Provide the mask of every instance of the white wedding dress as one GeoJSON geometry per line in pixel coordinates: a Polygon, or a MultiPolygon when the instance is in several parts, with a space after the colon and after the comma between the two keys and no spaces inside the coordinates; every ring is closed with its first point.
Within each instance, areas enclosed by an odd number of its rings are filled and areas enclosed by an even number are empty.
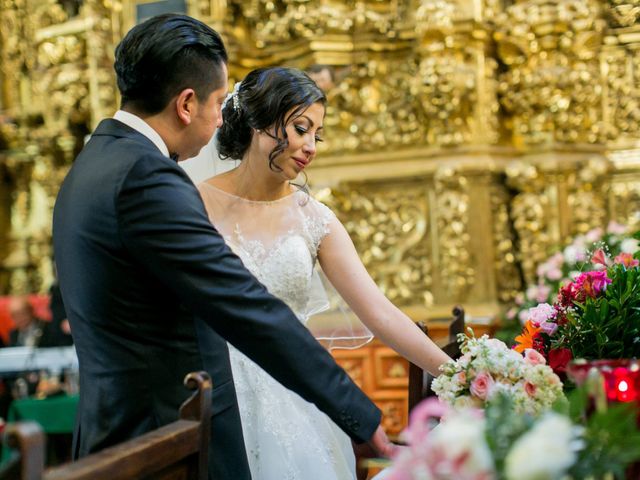
{"type": "MultiPolygon", "coordinates": [[[[212,222],[244,264],[267,288],[271,293],[284,301],[296,314],[300,321],[306,324],[310,316],[319,310],[322,300],[317,298],[317,275],[313,274],[320,242],[328,232],[328,224],[334,214],[327,207],[300,190],[274,202],[256,202],[232,195],[203,182],[199,188],[212,222]]],[[[246,449],[253,480],[346,480],[355,478],[355,461],[349,437],[320,410],[277,382],[256,364],[229,344],[231,363],[236,387],[246,449]]]]}

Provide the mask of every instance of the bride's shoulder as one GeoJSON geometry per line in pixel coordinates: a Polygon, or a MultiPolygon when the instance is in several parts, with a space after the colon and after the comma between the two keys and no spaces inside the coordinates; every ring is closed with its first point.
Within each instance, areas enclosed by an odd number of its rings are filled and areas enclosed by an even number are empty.
{"type": "Polygon", "coordinates": [[[336,215],[334,213],[330,207],[317,198],[310,192],[303,192],[301,191],[297,194],[301,197],[306,197],[306,201],[302,204],[308,206],[307,210],[315,217],[319,218],[326,222],[336,215]]]}
{"type": "Polygon", "coordinates": [[[226,180],[224,174],[220,174],[208,178],[197,185],[199,188],[203,186],[207,186],[212,187],[223,190],[226,186],[228,189],[228,180],[226,180]]]}
{"type": "Polygon", "coordinates": [[[198,190],[204,195],[211,196],[228,193],[232,188],[228,180],[224,178],[224,174],[220,174],[209,178],[203,181],[197,185],[198,190]]]}

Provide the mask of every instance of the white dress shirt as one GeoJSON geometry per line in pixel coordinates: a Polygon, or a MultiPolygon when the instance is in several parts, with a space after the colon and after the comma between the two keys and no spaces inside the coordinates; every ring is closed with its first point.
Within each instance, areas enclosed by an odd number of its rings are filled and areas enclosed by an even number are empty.
{"type": "Polygon", "coordinates": [[[119,109],[114,115],[113,118],[123,123],[142,134],[152,141],[164,156],[170,157],[168,148],[159,134],[148,124],[141,118],[134,114],[119,109]]]}

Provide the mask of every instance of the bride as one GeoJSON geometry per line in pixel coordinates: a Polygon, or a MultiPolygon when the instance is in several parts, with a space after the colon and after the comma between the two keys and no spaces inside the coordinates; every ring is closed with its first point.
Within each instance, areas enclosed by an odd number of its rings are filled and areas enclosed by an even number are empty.
{"type": "MultiPolygon", "coordinates": [[[[211,221],[245,265],[272,293],[285,301],[304,324],[317,309],[317,279],[313,269],[317,261],[328,279],[352,310],[373,334],[412,362],[433,373],[449,358],[381,293],[364,268],[344,227],[330,209],[309,195],[307,189],[291,184],[315,158],[317,143],[322,141],[326,97],[314,82],[299,70],[288,68],[268,68],[251,71],[229,98],[223,110],[224,122],[217,135],[217,147],[221,158],[242,160],[235,168],[206,180],[198,186],[211,221]]],[[[253,362],[230,345],[231,362],[242,420],[244,439],[252,476],[256,480],[298,479],[303,480],[339,480],[355,478],[355,462],[350,439],[326,415],[294,393],[284,388],[253,362]]],[[[304,351],[299,356],[304,362],[304,351]]]]}

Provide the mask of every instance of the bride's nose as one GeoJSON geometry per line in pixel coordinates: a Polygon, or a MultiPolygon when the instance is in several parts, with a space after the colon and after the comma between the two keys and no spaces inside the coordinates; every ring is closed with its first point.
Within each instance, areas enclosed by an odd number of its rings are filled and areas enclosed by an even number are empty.
{"type": "Polygon", "coordinates": [[[303,152],[308,155],[312,155],[311,156],[316,154],[316,143],[315,138],[311,137],[311,139],[306,141],[305,142],[303,146],[303,152]]]}

